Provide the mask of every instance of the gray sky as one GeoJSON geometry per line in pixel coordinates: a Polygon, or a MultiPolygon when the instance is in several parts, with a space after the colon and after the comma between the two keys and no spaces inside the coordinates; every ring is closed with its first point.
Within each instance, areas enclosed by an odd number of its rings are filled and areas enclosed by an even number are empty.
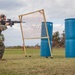
{"type": "Polygon", "coordinates": [[[75,17],[74,12],[75,14],[75,9],[74,11],[75,7],[75,1],[73,0],[68,0],[70,1],[66,0],[37,0],[39,1],[33,0],[0,0],[0,13],[4,13],[5,14],[9,17],[11,16],[12,17],[16,15],[17,16],[20,14],[29,12],[41,9],[44,9],[45,11],[46,17],[48,20],[53,19],[63,19],[69,17],[75,17]]]}
{"type": "MultiPolygon", "coordinates": [[[[34,0],[0,0],[0,14],[4,14],[8,17],[7,18],[15,19],[16,20],[17,19],[18,21],[18,15],[23,14],[34,11],[41,9],[44,9],[47,22],[48,21],[50,21],[54,23],[53,26],[53,32],[58,31],[56,30],[60,31],[61,34],[64,29],[64,19],[68,18],[72,18],[75,17],[75,0],[36,0],[38,1],[34,0]]],[[[14,32],[14,37],[15,35],[16,34],[17,34],[17,36],[21,38],[21,36],[20,29],[17,30],[16,29],[16,26],[15,26],[11,28],[7,28],[9,29],[3,32],[3,33],[7,39],[9,35],[11,36],[11,32],[12,34],[14,30],[15,32],[15,30],[18,32],[16,33],[14,32]]],[[[7,43],[7,42],[8,41],[4,42],[7,43]]],[[[13,37],[11,37],[9,37],[11,38],[13,37]]]]}

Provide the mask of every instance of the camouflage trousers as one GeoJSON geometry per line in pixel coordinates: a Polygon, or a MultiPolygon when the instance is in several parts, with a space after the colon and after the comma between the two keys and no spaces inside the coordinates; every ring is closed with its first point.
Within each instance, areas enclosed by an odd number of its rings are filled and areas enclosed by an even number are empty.
{"type": "Polygon", "coordinates": [[[1,33],[3,31],[7,29],[8,28],[4,25],[2,25],[0,24],[0,59],[2,59],[5,49],[4,42],[3,43],[4,39],[4,35],[2,34],[1,33]]]}
{"type": "Polygon", "coordinates": [[[4,43],[2,42],[0,42],[0,59],[2,59],[5,49],[4,43]]]}

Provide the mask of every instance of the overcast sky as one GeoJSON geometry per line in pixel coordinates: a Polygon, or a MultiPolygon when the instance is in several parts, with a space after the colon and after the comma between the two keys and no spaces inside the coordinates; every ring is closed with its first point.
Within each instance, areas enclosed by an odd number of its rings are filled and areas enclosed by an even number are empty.
{"type": "MultiPolygon", "coordinates": [[[[14,20],[18,20],[18,15],[23,14],[34,11],[41,9],[44,9],[47,22],[48,21],[53,22],[53,32],[58,31],[56,30],[60,31],[61,34],[64,29],[64,19],[69,18],[74,18],[75,16],[75,0],[0,0],[0,14],[4,14],[8,17],[6,18],[10,18],[14,20]]],[[[5,36],[7,40],[8,36],[11,38],[10,35],[11,37],[11,32],[12,34],[14,30],[15,31],[18,33],[16,33],[19,38],[18,37],[18,41],[20,37],[21,39],[21,36],[20,29],[16,30],[16,27],[19,27],[15,25],[15,26],[11,28],[7,28],[9,29],[3,32],[3,33],[5,36]]],[[[6,40],[5,43],[7,45],[6,43],[8,42],[6,40]]],[[[15,37],[15,33],[14,31],[14,35],[15,37]]],[[[22,43],[21,41],[20,45],[22,43]]]]}

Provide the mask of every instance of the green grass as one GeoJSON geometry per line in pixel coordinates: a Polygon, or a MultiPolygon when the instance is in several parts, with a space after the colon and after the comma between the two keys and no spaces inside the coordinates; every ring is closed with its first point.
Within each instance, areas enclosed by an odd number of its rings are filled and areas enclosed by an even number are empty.
{"type": "Polygon", "coordinates": [[[53,54],[54,58],[52,60],[49,56],[49,58],[42,57],[41,58],[39,49],[35,49],[37,48],[33,49],[27,49],[27,54],[28,54],[26,58],[24,52],[24,51],[20,49],[6,49],[2,60],[0,60],[0,75],[75,75],[75,58],[65,58],[65,53],[64,48],[53,48],[53,54]],[[31,57],[28,56],[31,55],[31,57]]]}

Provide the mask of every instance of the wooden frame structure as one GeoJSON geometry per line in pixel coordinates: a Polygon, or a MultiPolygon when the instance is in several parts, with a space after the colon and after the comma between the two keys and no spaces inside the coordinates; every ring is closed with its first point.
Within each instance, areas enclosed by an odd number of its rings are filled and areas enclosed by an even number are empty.
{"type": "Polygon", "coordinates": [[[51,57],[53,57],[53,56],[50,43],[50,38],[48,33],[48,29],[46,24],[46,20],[45,16],[44,9],[40,9],[42,10],[39,10],[32,12],[20,15],[19,16],[19,20],[21,21],[20,25],[22,36],[23,44],[25,56],[26,54],[25,41],[25,39],[43,39],[48,38],[48,43],[50,51],[51,57]],[[22,18],[23,16],[35,13],[37,12],[39,12],[43,15],[45,26],[46,30],[46,34],[47,36],[46,37],[42,37],[30,38],[24,38],[24,35],[22,25],[22,18]]]}

